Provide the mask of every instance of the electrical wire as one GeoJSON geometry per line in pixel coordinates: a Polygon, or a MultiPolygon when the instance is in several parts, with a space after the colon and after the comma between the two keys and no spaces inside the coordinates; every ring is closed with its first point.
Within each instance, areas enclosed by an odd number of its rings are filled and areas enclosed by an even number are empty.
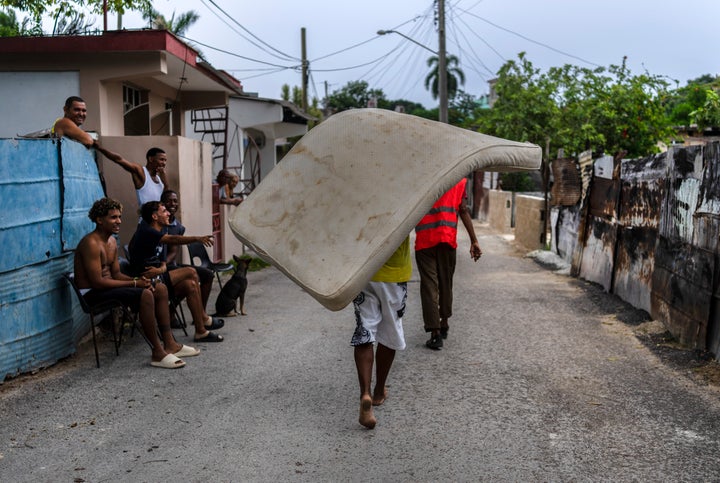
{"type": "MultiPolygon", "coordinates": [[[[370,42],[378,38],[379,35],[351,46],[314,59],[310,62],[316,62],[338,54],[342,53],[360,46],[370,42]]],[[[402,23],[397,26],[392,28],[391,30],[394,30],[408,23],[412,22],[421,17],[422,16],[417,16],[413,18],[402,23]]]]}
{"type": "MultiPolygon", "coordinates": [[[[472,57],[483,68],[492,76],[496,75],[482,60],[480,56],[474,49],[472,44],[462,30],[458,28],[453,28],[452,32],[455,37],[455,41],[459,49],[462,49],[462,43],[458,40],[457,35],[461,35],[465,41],[464,43],[469,46],[469,50],[472,56],[468,55],[468,57],[472,57]]],[[[486,80],[486,77],[478,71],[476,70],[483,80],[486,80]]],[[[502,62],[505,62],[504,58],[502,62]]],[[[474,66],[470,65],[474,68],[474,66]]]]}
{"type": "MultiPolygon", "coordinates": [[[[241,24],[230,15],[224,10],[216,4],[214,0],[200,0],[204,3],[206,1],[210,2],[213,6],[221,12],[227,17],[234,23],[251,36],[265,46],[283,56],[287,60],[294,60],[299,61],[300,59],[285,53],[275,48],[266,42],[261,39],[241,24]]],[[[251,41],[252,44],[257,46],[258,45],[251,41]]],[[[262,49],[262,47],[258,47],[262,49]]]]}
{"type": "Polygon", "coordinates": [[[250,58],[245,56],[240,55],[226,50],[218,48],[184,36],[175,34],[178,37],[184,39],[215,51],[223,53],[231,56],[258,63],[266,65],[288,69],[296,68],[298,66],[285,66],[272,63],[250,58]]]}
{"type": "Polygon", "coordinates": [[[580,61],[587,64],[597,67],[602,67],[600,65],[569,53],[565,52],[543,43],[533,40],[528,37],[496,24],[491,21],[477,15],[471,12],[462,9],[458,9],[465,13],[482,21],[485,22],[494,27],[521,38],[525,40],[548,49],[555,52],[580,61]]]}
{"type": "Polygon", "coordinates": [[[406,34],[401,35],[395,48],[388,53],[389,54],[400,49],[395,56],[386,58],[387,63],[383,62],[378,63],[360,77],[371,85],[379,86],[384,85],[383,91],[387,95],[392,88],[387,86],[398,85],[406,87],[400,97],[404,97],[406,93],[416,87],[408,80],[412,78],[419,79],[424,76],[420,69],[426,63],[419,61],[422,55],[422,48],[402,36],[407,36],[422,45],[426,44],[428,36],[432,34],[434,27],[431,18],[432,8],[428,8],[424,14],[412,20],[422,19],[423,21],[417,24],[406,34]],[[387,82],[382,82],[391,72],[395,72],[394,76],[387,82]],[[412,55],[405,55],[406,51],[412,55]],[[410,68],[414,64],[416,69],[410,68]],[[420,37],[419,41],[415,40],[420,37]]]}
{"type": "Polygon", "coordinates": [[[221,15],[216,12],[205,3],[205,0],[201,0],[205,7],[231,30],[245,40],[256,47],[264,52],[269,54],[272,56],[281,60],[298,60],[300,59],[291,58],[289,59],[283,56],[279,56],[251,40],[225,20],[221,15]]]}

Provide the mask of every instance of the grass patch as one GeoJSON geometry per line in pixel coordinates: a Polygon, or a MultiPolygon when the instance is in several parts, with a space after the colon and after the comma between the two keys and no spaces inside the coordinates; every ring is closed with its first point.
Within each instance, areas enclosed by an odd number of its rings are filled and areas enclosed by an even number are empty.
{"type": "MultiPolygon", "coordinates": [[[[270,264],[260,258],[247,255],[243,255],[238,257],[239,258],[245,260],[250,260],[250,264],[248,270],[250,272],[260,271],[265,268],[270,266],[270,264]]],[[[236,269],[236,264],[234,259],[232,259],[229,261],[236,269]]]]}

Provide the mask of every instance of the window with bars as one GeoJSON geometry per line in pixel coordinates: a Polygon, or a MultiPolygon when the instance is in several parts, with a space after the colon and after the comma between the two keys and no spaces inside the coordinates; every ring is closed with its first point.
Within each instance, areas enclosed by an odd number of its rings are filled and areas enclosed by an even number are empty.
{"type": "Polygon", "coordinates": [[[147,91],[141,90],[131,86],[127,85],[123,85],[123,104],[124,114],[148,102],[148,95],[147,91]]]}

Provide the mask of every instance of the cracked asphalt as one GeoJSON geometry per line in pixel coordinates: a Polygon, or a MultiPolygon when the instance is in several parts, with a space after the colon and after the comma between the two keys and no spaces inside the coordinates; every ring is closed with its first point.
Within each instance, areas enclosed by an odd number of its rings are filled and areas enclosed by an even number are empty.
{"type": "MultiPolygon", "coordinates": [[[[101,368],[95,368],[91,342],[83,344],[78,353],[50,368],[0,384],[0,482],[243,481],[664,481],[671,482],[720,481],[720,402],[718,386],[689,377],[685,366],[666,362],[647,316],[594,286],[539,265],[505,238],[476,223],[483,256],[477,264],[467,256],[468,242],[461,229],[454,308],[449,337],[441,351],[425,349],[416,273],[412,279],[404,324],[408,348],[397,354],[389,379],[389,397],[375,412],[379,423],[371,432],[357,424],[359,393],[349,340],[355,325],[351,306],[334,313],[322,307],[273,267],[250,273],[246,304],[249,315],[226,319],[222,344],[197,344],[203,354],[187,360],[187,367],[173,371],[149,367],[149,350],[140,336],[125,340],[116,358],[110,340],[101,342],[101,368]]],[[[188,342],[178,329],[178,340],[188,342]]]]}

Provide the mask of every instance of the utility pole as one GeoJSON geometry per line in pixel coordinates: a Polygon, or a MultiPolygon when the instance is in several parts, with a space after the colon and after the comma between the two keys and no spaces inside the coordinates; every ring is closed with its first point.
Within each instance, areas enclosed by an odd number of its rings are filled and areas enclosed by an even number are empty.
{"type": "Polygon", "coordinates": [[[102,10],[103,12],[103,31],[104,33],[108,31],[107,20],[107,0],[103,0],[102,10]]]}
{"type": "Polygon", "coordinates": [[[437,0],[438,10],[438,28],[439,38],[438,61],[438,79],[439,101],[439,122],[448,123],[448,95],[447,76],[446,53],[445,20],[445,4],[444,0],[437,0]]]}
{"type": "Polygon", "coordinates": [[[306,30],[303,26],[301,29],[301,44],[302,78],[302,108],[304,112],[307,112],[308,106],[308,65],[306,49],[306,30]]]}

